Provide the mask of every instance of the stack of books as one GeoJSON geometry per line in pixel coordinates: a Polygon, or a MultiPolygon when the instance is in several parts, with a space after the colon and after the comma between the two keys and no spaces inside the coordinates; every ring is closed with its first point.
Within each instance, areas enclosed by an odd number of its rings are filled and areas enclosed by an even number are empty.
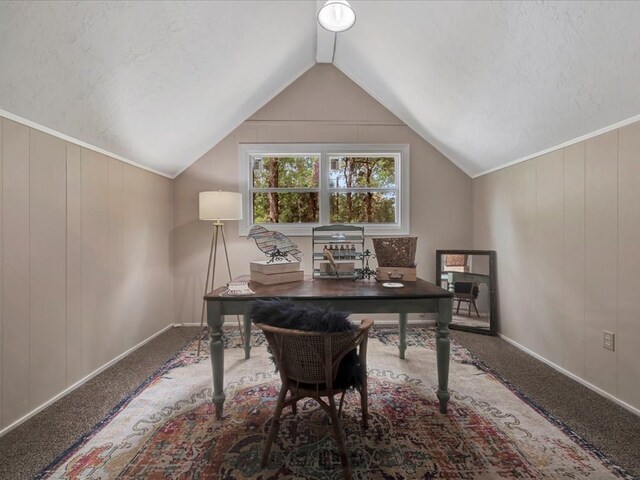
{"type": "Polygon", "coordinates": [[[302,281],[304,277],[304,271],[300,269],[300,262],[295,261],[287,262],[275,262],[269,263],[265,260],[263,261],[256,261],[250,262],[250,275],[251,281],[267,285],[280,284],[298,281],[302,281]]]}

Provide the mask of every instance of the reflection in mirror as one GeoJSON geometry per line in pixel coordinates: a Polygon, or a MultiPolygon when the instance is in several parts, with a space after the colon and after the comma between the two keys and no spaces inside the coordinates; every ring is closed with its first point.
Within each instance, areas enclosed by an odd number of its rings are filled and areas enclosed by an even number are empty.
{"type": "Polygon", "coordinates": [[[453,293],[453,311],[451,327],[480,333],[495,334],[496,330],[495,305],[495,251],[461,250],[438,250],[436,262],[437,266],[437,274],[436,279],[440,286],[453,293]]]}

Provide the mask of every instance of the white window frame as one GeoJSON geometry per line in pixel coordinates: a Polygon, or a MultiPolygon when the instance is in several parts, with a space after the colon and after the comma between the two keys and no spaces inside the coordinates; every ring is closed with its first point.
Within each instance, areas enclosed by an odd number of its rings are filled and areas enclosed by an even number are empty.
{"type": "MultiPolygon", "coordinates": [[[[396,160],[396,223],[380,224],[367,223],[354,225],[364,226],[366,235],[382,235],[389,236],[410,234],[410,149],[408,144],[238,144],[239,188],[243,196],[243,217],[239,225],[239,236],[247,236],[251,226],[252,204],[252,156],[292,155],[309,156],[314,155],[320,157],[320,178],[319,182],[320,212],[320,223],[293,223],[263,224],[266,228],[276,230],[286,235],[295,236],[311,236],[312,227],[329,224],[329,192],[333,190],[328,184],[329,156],[368,155],[394,156],[396,160]]],[[[368,191],[377,190],[364,187],[360,190],[368,191]]],[[[284,189],[284,191],[298,191],[301,189],[284,189]]]]}

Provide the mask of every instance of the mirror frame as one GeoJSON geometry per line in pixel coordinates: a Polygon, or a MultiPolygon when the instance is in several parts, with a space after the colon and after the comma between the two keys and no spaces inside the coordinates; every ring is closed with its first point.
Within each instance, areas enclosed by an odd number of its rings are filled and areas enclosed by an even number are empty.
{"type": "Polygon", "coordinates": [[[441,287],[442,265],[442,255],[484,255],[489,257],[489,308],[490,312],[489,329],[477,327],[458,325],[452,322],[449,326],[450,329],[479,333],[493,336],[497,335],[497,327],[498,323],[497,312],[497,302],[496,261],[497,256],[495,250],[458,250],[449,249],[445,250],[436,250],[436,285],[441,287]]]}

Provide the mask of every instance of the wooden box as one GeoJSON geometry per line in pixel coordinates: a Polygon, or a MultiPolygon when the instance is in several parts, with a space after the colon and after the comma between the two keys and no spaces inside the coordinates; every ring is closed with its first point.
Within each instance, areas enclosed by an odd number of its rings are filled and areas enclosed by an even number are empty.
{"type": "MultiPolygon", "coordinates": [[[[355,262],[351,262],[337,261],[335,263],[338,272],[341,276],[344,275],[345,277],[349,275],[353,275],[355,270],[355,262]]],[[[320,273],[327,274],[335,274],[335,272],[329,261],[319,261],[318,265],[320,273]]]]}
{"type": "Polygon", "coordinates": [[[286,262],[271,262],[270,264],[268,260],[261,261],[254,261],[250,262],[250,272],[258,272],[266,274],[286,273],[291,272],[295,272],[300,270],[300,262],[296,261],[286,262]]]}
{"type": "Polygon", "coordinates": [[[266,274],[261,272],[253,271],[250,272],[250,277],[251,281],[267,285],[271,285],[301,281],[304,279],[304,270],[299,270],[297,271],[280,273],[266,274]]]}
{"type": "Polygon", "coordinates": [[[377,280],[382,281],[392,281],[409,282],[416,281],[417,279],[416,267],[399,267],[386,266],[382,267],[378,267],[376,271],[376,276],[377,280]]]}

